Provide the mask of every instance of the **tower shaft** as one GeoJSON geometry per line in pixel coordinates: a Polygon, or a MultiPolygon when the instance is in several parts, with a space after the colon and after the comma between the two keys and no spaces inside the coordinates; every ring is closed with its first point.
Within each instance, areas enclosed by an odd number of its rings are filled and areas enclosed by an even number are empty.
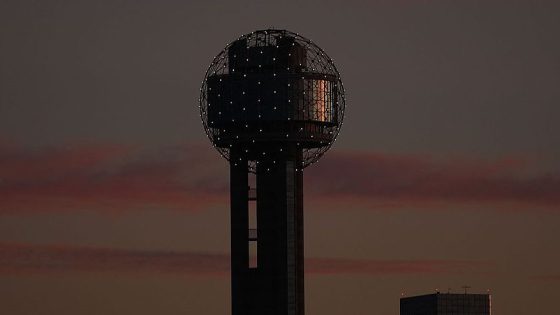
{"type": "Polygon", "coordinates": [[[256,193],[249,180],[248,161],[245,154],[241,154],[244,148],[232,148],[230,169],[231,205],[231,255],[232,289],[232,315],[304,315],[304,271],[303,248],[303,173],[301,169],[302,151],[292,144],[273,156],[266,156],[266,161],[274,161],[274,167],[261,163],[257,164],[256,175],[256,193]],[[256,254],[249,249],[256,249],[256,254]]]}

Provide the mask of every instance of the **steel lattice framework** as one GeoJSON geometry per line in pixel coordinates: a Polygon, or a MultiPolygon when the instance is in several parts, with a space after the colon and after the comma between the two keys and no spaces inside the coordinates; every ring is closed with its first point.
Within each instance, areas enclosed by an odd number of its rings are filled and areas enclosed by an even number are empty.
{"type": "Polygon", "coordinates": [[[268,29],[253,32],[242,36],[225,47],[213,60],[208,68],[200,90],[199,104],[201,117],[206,134],[220,154],[234,165],[231,160],[230,149],[235,146],[242,147],[249,161],[249,170],[255,171],[258,163],[266,163],[272,167],[276,161],[267,161],[266,156],[278,150],[282,151],[286,144],[291,143],[301,147],[303,154],[302,164],[300,170],[317,161],[331,146],[336,139],[343,123],[345,107],[345,93],[340,75],[332,59],[318,46],[310,40],[299,35],[285,30],[268,29]]]}

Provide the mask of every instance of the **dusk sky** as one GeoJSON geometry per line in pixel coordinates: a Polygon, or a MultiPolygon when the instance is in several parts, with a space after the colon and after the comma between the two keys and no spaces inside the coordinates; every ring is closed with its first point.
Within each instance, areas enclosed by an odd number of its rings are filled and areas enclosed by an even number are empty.
{"type": "Polygon", "coordinates": [[[399,314],[399,297],[443,291],[460,292],[465,284],[471,292],[492,294],[493,315],[557,314],[560,284],[560,1],[459,1],[413,0],[383,1],[131,1],[0,1],[0,315],[165,314],[230,315],[229,238],[229,164],[213,149],[204,132],[198,110],[199,88],[212,58],[237,37],[257,29],[284,28],[310,38],[334,59],[347,91],[345,123],[336,143],[319,162],[304,170],[305,196],[306,314],[329,315],[399,314]]]}

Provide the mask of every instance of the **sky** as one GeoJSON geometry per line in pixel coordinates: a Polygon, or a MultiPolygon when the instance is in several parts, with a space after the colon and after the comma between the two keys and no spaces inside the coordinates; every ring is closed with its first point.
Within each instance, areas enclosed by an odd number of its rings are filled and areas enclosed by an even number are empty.
{"type": "Polygon", "coordinates": [[[306,314],[398,314],[400,297],[436,292],[459,292],[468,284],[471,292],[492,294],[493,314],[523,315],[555,312],[560,294],[560,106],[560,3],[555,1],[448,1],[430,0],[366,1],[69,1],[5,1],[0,2],[0,314],[230,314],[229,259],[229,188],[228,165],[207,141],[198,113],[199,87],[212,58],[234,39],[259,28],[289,29],[313,40],[334,59],[347,91],[345,124],[335,144],[318,163],[304,170],[305,198],[306,314]]]}

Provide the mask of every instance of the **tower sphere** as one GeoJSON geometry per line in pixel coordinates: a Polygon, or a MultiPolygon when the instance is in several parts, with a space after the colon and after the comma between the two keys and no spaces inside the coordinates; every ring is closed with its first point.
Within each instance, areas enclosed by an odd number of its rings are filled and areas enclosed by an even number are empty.
{"type": "Polygon", "coordinates": [[[259,162],[272,166],[275,162],[272,157],[278,152],[294,146],[301,149],[303,154],[301,169],[317,161],[330,147],[335,140],[342,126],[345,108],[345,94],[340,75],[332,59],[319,47],[310,40],[290,31],[269,29],[255,31],[240,37],[228,45],[213,59],[202,82],[200,98],[200,115],[207,135],[220,154],[232,163],[230,153],[231,148],[238,148],[249,161],[249,169],[254,172],[259,162]]]}

